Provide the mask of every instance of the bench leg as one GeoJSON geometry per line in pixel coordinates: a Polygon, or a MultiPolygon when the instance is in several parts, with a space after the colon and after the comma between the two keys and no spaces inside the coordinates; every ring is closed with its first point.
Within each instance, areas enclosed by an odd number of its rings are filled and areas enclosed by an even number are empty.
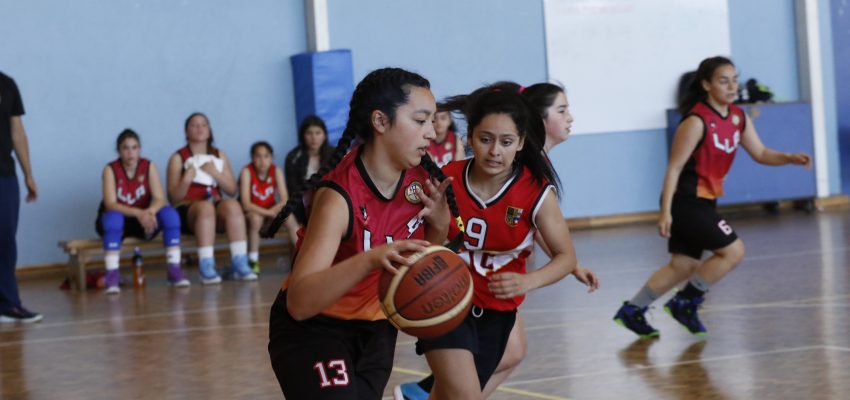
{"type": "Polygon", "coordinates": [[[88,257],[86,255],[82,255],[78,253],[78,254],[71,255],[69,262],[69,276],[73,291],[82,292],[86,290],[85,267],[86,261],[88,257]]]}

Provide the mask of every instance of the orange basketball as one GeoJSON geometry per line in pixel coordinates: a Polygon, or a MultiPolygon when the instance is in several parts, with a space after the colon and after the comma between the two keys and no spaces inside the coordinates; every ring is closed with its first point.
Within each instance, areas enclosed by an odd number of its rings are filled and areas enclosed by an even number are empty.
{"type": "Polygon", "coordinates": [[[442,246],[430,246],[424,251],[409,257],[414,260],[410,266],[400,266],[396,275],[385,270],[380,277],[379,292],[382,308],[388,319],[395,327],[410,335],[422,338],[428,338],[440,336],[454,329],[463,321],[470,309],[473,292],[472,279],[467,265],[457,254],[442,246]]]}

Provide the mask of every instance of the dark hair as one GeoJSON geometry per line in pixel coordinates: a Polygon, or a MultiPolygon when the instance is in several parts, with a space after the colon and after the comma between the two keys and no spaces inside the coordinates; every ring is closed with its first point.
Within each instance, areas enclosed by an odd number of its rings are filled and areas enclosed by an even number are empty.
{"type": "Polygon", "coordinates": [[[708,94],[702,86],[702,81],[710,81],[716,69],[724,65],[730,65],[734,66],[733,62],[728,58],[720,56],[706,58],[700,63],[695,75],[682,96],[678,100],[677,108],[680,114],[684,117],[698,102],[706,100],[708,94]]]}
{"type": "Polygon", "coordinates": [[[472,136],[474,130],[486,116],[494,114],[505,114],[511,117],[518,130],[519,136],[525,140],[522,150],[516,156],[517,165],[523,165],[528,168],[535,180],[539,182],[549,182],[555,186],[556,192],[560,193],[560,179],[543,152],[543,145],[545,141],[545,126],[541,117],[535,110],[531,103],[522,95],[518,93],[520,85],[512,82],[498,82],[479,89],[468,95],[453,96],[444,101],[441,105],[461,112],[465,115],[468,125],[467,137],[474,140],[472,136]]]}
{"type": "MultiPolygon", "coordinates": [[[[355,137],[361,143],[369,143],[373,136],[373,127],[371,121],[371,115],[374,110],[378,110],[386,114],[391,124],[395,121],[397,107],[409,102],[409,95],[412,87],[417,87],[430,89],[430,82],[418,74],[398,68],[383,68],[371,72],[358,83],[350,99],[348,121],[328,164],[322,166],[305,184],[304,189],[291,195],[290,199],[274,219],[262,233],[264,237],[273,236],[286,218],[290,215],[295,207],[303,206],[302,198],[304,192],[312,190],[324,175],[340,162],[347,152],[355,137]]],[[[422,159],[422,166],[441,181],[446,178],[437,166],[426,154],[422,159]]],[[[454,194],[449,187],[446,193],[452,214],[458,218],[458,211],[454,194]]],[[[461,221],[458,226],[463,231],[461,221]]]]}
{"type": "Polygon", "coordinates": [[[550,83],[538,83],[525,88],[521,93],[529,103],[534,111],[544,119],[548,117],[548,108],[552,106],[557,98],[558,95],[565,92],[563,87],[550,83]]]}
{"type": "MultiPolygon", "coordinates": [[[[184,132],[186,132],[191,121],[194,117],[198,116],[202,116],[206,121],[208,125],[210,135],[207,141],[207,146],[210,147],[213,145],[214,140],[212,128],[208,117],[204,113],[198,112],[194,112],[189,115],[186,119],[184,123],[184,132]]],[[[188,142],[188,137],[187,140],[188,142]]]]}
{"type": "Polygon", "coordinates": [[[250,149],[250,153],[252,157],[258,148],[263,147],[271,154],[273,154],[273,149],[271,145],[268,142],[264,141],[260,141],[253,143],[250,149]]]}
{"type": "Polygon", "coordinates": [[[302,178],[306,176],[309,162],[309,156],[306,142],[304,138],[308,129],[312,127],[319,127],[325,134],[325,139],[319,150],[320,168],[328,163],[334,150],[330,145],[326,126],[324,121],[319,117],[315,115],[309,115],[303,119],[299,126],[298,133],[298,146],[287,154],[285,161],[285,165],[291,165],[292,170],[289,176],[299,177],[299,181],[291,183],[290,192],[296,192],[303,184],[302,178]]]}
{"type": "Polygon", "coordinates": [[[120,152],[120,147],[123,142],[128,139],[134,139],[141,145],[140,139],[137,133],[129,128],[125,128],[118,136],[116,142],[116,150],[120,152]]]}

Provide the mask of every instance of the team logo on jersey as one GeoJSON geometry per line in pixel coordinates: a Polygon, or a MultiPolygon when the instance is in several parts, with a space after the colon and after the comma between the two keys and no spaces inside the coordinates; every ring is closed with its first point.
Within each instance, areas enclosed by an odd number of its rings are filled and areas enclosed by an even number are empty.
{"type": "Polygon", "coordinates": [[[518,224],[523,213],[523,209],[510,206],[507,209],[505,217],[505,222],[510,226],[515,226],[518,224]]]}
{"type": "Polygon", "coordinates": [[[736,114],[735,113],[732,117],[732,122],[734,125],[738,125],[740,122],[740,117],[736,114]]]}
{"type": "Polygon", "coordinates": [[[138,177],[138,181],[141,183],[144,183],[145,179],[145,174],[144,176],[143,174],[138,177]]]}
{"type": "Polygon", "coordinates": [[[407,201],[414,204],[422,203],[422,199],[418,197],[417,190],[423,190],[422,184],[417,181],[412,181],[407,187],[404,194],[407,201]]]}
{"type": "Polygon", "coordinates": [[[451,150],[453,146],[451,145],[453,144],[447,141],[444,146],[445,149],[447,150],[451,150]]]}

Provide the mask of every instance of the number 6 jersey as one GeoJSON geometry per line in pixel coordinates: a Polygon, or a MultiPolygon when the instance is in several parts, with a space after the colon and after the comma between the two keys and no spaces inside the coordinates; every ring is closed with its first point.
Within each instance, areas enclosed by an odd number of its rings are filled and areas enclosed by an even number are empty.
{"type": "MultiPolygon", "coordinates": [[[[454,177],[452,187],[456,195],[459,211],[464,223],[466,232],[464,244],[466,249],[460,255],[468,263],[472,273],[474,284],[474,292],[473,303],[482,308],[506,311],[515,309],[524,301],[525,295],[509,299],[496,299],[487,287],[490,274],[508,272],[525,273],[527,259],[533,249],[534,236],[536,229],[534,219],[543,201],[545,194],[554,187],[548,182],[536,181],[528,169],[524,166],[513,174],[496,194],[491,199],[480,199],[471,189],[469,182],[469,175],[474,159],[451,162],[442,169],[447,176],[454,177]]],[[[450,224],[449,238],[460,233],[454,224],[450,224]]]]}

